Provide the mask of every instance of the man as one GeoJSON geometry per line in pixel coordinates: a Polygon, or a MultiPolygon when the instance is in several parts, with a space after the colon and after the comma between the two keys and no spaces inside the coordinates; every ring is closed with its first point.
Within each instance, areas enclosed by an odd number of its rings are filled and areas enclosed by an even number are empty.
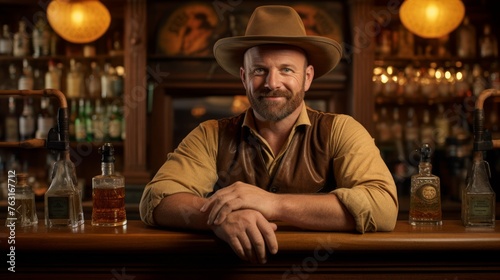
{"type": "Polygon", "coordinates": [[[267,253],[276,254],[278,247],[275,232],[277,226],[273,221],[281,221],[304,229],[332,231],[389,231],[394,228],[398,206],[395,184],[370,135],[357,121],[346,115],[323,113],[306,108],[303,98],[314,78],[326,74],[334,68],[341,58],[341,48],[338,43],[325,37],[306,36],[300,16],[291,8],[284,6],[263,6],[256,9],[249,21],[245,36],[220,39],[214,46],[214,55],[220,66],[230,73],[240,77],[251,105],[250,109],[238,116],[217,121],[213,120],[202,123],[188,135],[174,152],[169,154],[167,160],[145,189],[140,206],[142,220],[149,225],[204,230],[211,230],[221,239],[228,243],[241,259],[262,263],[266,262],[267,253]]]}

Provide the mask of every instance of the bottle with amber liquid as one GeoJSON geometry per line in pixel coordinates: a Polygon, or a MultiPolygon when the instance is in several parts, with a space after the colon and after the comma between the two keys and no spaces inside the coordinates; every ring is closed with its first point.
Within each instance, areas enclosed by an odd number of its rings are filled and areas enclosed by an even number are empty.
{"type": "Polygon", "coordinates": [[[431,158],[431,147],[427,144],[423,144],[420,150],[420,160],[418,168],[419,172],[411,177],[410,205],[409,214],[409,223],[412,225],[442,225],[442,217],[440,187],[440,179],[431,173],[432,169],[431,158]]]}
{"type": "Polygon", "coordinates": [[[92,199],[93,203],[92,216],[92,226],[121,226],[127,224],[125,205],[125,183],[124,178],[122,175],[115,173],[114,166],[115,159],[114,154],[114,148],[111,143],[106,143],[98,149],[101,156],[101,169],[102,173],[92,178],[92,199]]]}

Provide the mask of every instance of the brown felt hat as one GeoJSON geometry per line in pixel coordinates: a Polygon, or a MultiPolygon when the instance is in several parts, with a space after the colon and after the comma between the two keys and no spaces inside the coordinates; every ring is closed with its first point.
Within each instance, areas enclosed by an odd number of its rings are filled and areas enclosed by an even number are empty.
{"type": "Polygon", "coordinates": [[[249,20],[246,31],[244,36],[239,36],[223,38],[217,41],[214,46],[214,55],[219,65],[225,70],[231,74],[239,77],[239,70],[243,63],[243,58],[244,54],[249,48],[260,45],[271,44],[281,44],[295,46],[302,49],[306,52],[308,61],[315,68],[315,79],[329,72],[337,65],[341,58],[342,54],[342,49],[339,43],[329,38],[320,36],[310,36],[306,35],[305,27],[299,15],[292,7],[275,5],[257,7],[249,20]]]}

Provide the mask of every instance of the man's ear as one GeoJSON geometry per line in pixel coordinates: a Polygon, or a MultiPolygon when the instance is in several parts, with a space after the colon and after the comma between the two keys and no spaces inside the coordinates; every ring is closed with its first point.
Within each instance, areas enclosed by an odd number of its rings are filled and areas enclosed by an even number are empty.
{"type": "Polygon", "coordinates": [[[304,91],[308,91],[312,82],[314,78],[314,67],[311,65],[309,65],[306,67],[305,76],[304,91]]]}
{"type": "Polygon", "coordinates": [[[246,80],[245,69],[242,67],[240,67],[240,78],[242,82],[245,89],[245,90],[247,89],[246,80]]]}

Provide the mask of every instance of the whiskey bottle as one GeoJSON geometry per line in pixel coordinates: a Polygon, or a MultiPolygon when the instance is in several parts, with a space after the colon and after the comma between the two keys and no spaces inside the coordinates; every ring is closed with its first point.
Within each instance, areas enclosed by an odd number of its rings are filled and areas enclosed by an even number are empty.
{"type": "Polygon", "coordinates": [[[423,144],[420,150],[420,162],[418,168],[418,174],[413,175],[411,178],[410,203],[409,214],[409,223],[412,225],[442,225],[441,195],[440,194],[440,179],[431,173],[432,169],[431,158],[431,147],[427,144],[423,144]]]}
{"type": "Polygon", "coordinates": [[[474,27],[470,22],[469,18],[466,16],[463,21],[461,25],[457,28],[456,32],[456,36],[457,56],[461,58],[476,58],[476,31],[474,27]]]}
{"type": "Polygon", "coordinates": [[[90,98],[99,98],[101,95],[101,78],[102,74],[101,73],[100,68],[96,62],[91,62],[91,71],[89,75],[88,75],[86,79],[87,91],[89,95],[90,98]]]}
{"type": "Polygon", "coordinates": [[[81,70],[81,63],[77,63],[74,59],[70,59],[70,68],[68,72],[66,78],[66,92],[67,98],[77,98],[84,97],[83,95],[85,87],[84,84],[84,76],[81,70]]]}
{"type": "Polygon", "coordinates": [[[59,159],[54,165],[52,179],[50,186],[44,196],[45,210],[45,224],[47,227],[62,226],[76,227],[84,223],[84,217],[83,213],[81,192],[77,187],[77,183],[74,164],[68,159],[59,159]]]}
{"type": "Polygon", "coordinates": [[[15,142],[19,141],[19,119],[16,113],[16,107],[15,98],[11,96],[9,99],[8,107],[9,109],[8,113],[5,118],[5,141],[10,142],[15,142]]]}
{"type": "Polygon", "coordinates": [[[36,211],[35,199],[35,195],[31,187],[28,183],[28,173],[17,173],[16,178],[17,180],[15,184],[15,201],[13,199],[14,205],[8,207],[8,215],[6,220],[6,224],[14,224],[18,227],[26,227],[33,226],[38,224],[38,219],[36,211]]]}
{"type": "Polygon", "coordinates": [[[41,100],[40,111],[38,115],[37,122],[37,129],[35,134],[35,138],[42,139],[46,139],[48,135],[50,129],[54,127],[55,125],[55,121],[54,117],[49,109],[50,101],[49,97],[42,97],[41,100]]]}
{"type": "Polygon", "coordinates": [[[53,60],[49,60],[48,65],[48,70],[45,74],[45,88],[50,89],[55,89],[60,90],[61,88],[61,75],[60,71],[56,67],[55,63],[53,60]]]}
{"type": "Polygon", "coordinates": [[[13,40],[9,30],[9,26],[5,23],[2,27],[2,33],[0,36],[0,55],[7,56],[8,56],[12,55],[13,45],[13,40]]]}
{"type": "Polygon", "coordinates": [[[33,105],[33,98],[29,97],[25,97],[24,102],[23,110],[21,115],[19,118],[19,130],[20,140],[23,140],[22,141],[34,138],[35,134],[35,119],[33,105]]]}
{"type": "Polygon", "coordinates": [[[462,191],[462,211],[461,216],[463,225],[466,227],[495,227],[495,194],[489,182],[490,174],[489,163],[483,159],[483,151],[474,151],[472,166],[467,178],[465,187],[462,191]]]}
{"type": "Polygon", "coordinates": [[[33,90],[34,88],[34,80],[32,68],[27,59],[23,59],[23,67],[21,76],[19,78],[18,85],[18,89],[21,90],[33,90]]]}
{"type": "Polygon", "coordinates": [[[13,55],[17,57],[25,57],[29,55],[30,53],[30,39],[29,35],[26,30],[26,24],[23,20],[19,22],[19,27],[18,32],[15,33],[13,39],[13,55]]]}
{"type": "Polygon", "coordinates": [[[127,224],[125,205],[125,185],[124,178],[122,175],[115,173],[114,167],[115,157],[114,158],[115,151],[111,143],[106,143],[98,149],[101,156],[101,174],[92,178],[92,198],[93,202],[92,217],[92,225],[97,226],[121,226],[127,224]]]}

